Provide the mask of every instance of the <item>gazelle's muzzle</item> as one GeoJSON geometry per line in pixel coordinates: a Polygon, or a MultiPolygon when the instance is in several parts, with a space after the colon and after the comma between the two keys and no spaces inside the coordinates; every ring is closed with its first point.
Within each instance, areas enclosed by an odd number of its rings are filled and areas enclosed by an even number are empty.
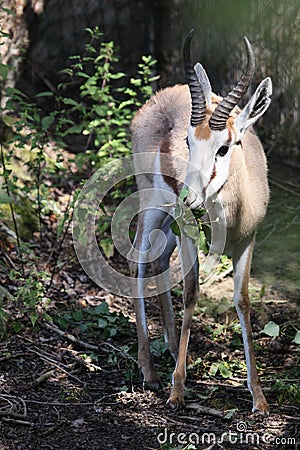
{"type": "Polygon", "coordinates": [[[187,195],[183,200],[186,205],[187,206],[192,209],[198,209],[203,208],[204,202],[204,198],[200,196],[197,192],[190,187],[185,185],[185,187],[188,191],[188,193],[187,195]]]}

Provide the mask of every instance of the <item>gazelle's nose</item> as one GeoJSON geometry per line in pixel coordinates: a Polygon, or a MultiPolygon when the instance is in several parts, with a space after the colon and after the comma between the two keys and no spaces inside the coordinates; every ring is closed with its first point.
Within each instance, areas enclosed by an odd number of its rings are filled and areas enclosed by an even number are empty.
{"type": "Polygon", "coordinates": [[[196,209],[200,208],[203,204],[203,201],[199,195],[193,190],[189,188],[188,189],[188,194],[183,200],[186,205],[187,206],[192,209],[196,209]]]}

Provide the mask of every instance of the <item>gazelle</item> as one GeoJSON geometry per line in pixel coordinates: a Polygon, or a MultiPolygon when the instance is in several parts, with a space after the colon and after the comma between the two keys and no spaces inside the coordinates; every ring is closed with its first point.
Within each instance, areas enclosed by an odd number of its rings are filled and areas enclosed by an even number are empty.
{"type": "Polygon", "coordinates": [[[269,197],[266,160],[262,145],[252,126],[269,106],[272,89],[271,78],[266,78],[261,82],[245,107],[241,110],[236,106],[247,90],[254,75],[254,55],[249,41],[245,38],[248,60],[246,72],[231,92],[224,99],[213,93],[206,72],[199,62],[193,67],[190,54],[192,31],[185,40],[183,52],[185,69],[188,85],[178,85],[164,89],[155,95],[139,110],[132,123],[133,155],[149,154],[148,173],[141,173],[140,167],[136,167],[138,188],[140,195],[140,211],[134,247],[140,255],[135,263],[129,252],[131,274],[138,278],[138,297],[134,301],[138,339],[138,360],[147,386],[155,387],[161,382],[155,371],[151,355],[144,301],[144,290],[147,262],[151,261],[154,275],[164,273],[159,282],[158,296],[160,304],[165,338],[176,363],[171,391],[168,403],[173,410],[184,404],[184,387],[186,376],[187,350],[193,313],[199,290],[198,281],[199,268],[196,247],[187,236],[181,241],[170,231],[170,211],[174,206],[165,204],[165,191],[178,196],[184,183],[188,190],[184,203],[191,209],[197,209],[217,196],[222,205],[226,223],[226,239],[224,251],[232,255],[234,270],[234,302],[241,325],[248,376],[248,387],[253,397],[253,409],[266,414],[269,408],[261,388],[255,361],[250,320],[250,305],[248,286],[255,232],[265,215],[269,197]],[[179,345],[177,339],[174,315],[168,281],[169,259],[176,245],[180,247],[184,281],[184,312],[179,345]],[[159,257],[154,257],[160,245],[161,233],[156,230],[164,231],[166,243],[159,257]],[[149,188],[154,195],[143,195],[149,188]],[[184,160],[184,164],[178,164],[179,160],[184,160]],[[189,269],[185,270],[185,264],[189,264],[189,269]]]}

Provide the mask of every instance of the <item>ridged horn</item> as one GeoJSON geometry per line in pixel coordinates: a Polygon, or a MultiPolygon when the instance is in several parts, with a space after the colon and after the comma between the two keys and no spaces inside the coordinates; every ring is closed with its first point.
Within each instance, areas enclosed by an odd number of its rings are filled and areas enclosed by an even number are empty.
{"type": "Polygon", "coordinates": [[[205,118],[206,112],[206,103],[203,91],[195,72],[193,64],[191,58],[191,54],[190,50],[192,35],[193,37],[194,30],[192,29],[189,33],[185,40],[183,50],[184,69],[187,81],[190,91],[192,104],[191,117],[190,122],[192,127],[195,127],[201,123],[202,123],[205,118]]]}
{"type": "Polygon", "coordinates": [[[247,50],[247,55],[248,59],[247,66],[247,70],[239,82],[232,90],[219,104],[213,113],[209,121],[209,125],[211,130],[222,130],[226,128],[226,123],[230,113],[233,109],[236,106],[247,90],[254,75],[255,67],[254,54],[250,43],[246,37],[244,37],[245,42],[247,50]]]}

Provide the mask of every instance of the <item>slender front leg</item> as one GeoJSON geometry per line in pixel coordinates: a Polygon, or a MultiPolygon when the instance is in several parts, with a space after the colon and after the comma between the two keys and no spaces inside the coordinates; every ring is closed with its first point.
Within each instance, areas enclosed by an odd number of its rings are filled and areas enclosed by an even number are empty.
{"type": "Polygon", "coordinates": [[[241,325],[247,369],[247,381],[248,387],[253,397],[253,407],[252,412],[257,411],[267,415],[270,409],[262,391],[257,371],[253,344],[250,317],[250,301],[248,291],[252,255],[254,244],[254,237],[251,241],[240,243],[233,251],[234,279],[234,302],[241,325]]]}
{"type": "Polygon", "coordinates": [[[199,291],[198,279],[199,271],[197,248],[194,245],[190,239],[183,237],[181,245],[181,261],[184,280],[184,313],[180,339],[178,357],[173,375],[173,383],[171,393],[168,402],[169,406],[173,409],[177,409],[184,404],[184,388],[186,377],[186,363],[191,324],[195,305],[198,299],[199,291]],[[191,270],[186,273],[187,269],[191,267],[191,270]]]}
{"type": "MultiPolygon", "coordinates": [[[[149,261],[154,253],[151,247],[150,236],[155,230],[160,229],[166,216],[166,212],[159,209],[150,209],[141,212],[138,219],[138,225],[137,234],[135,240],[135,245],[138,251],[138,265],[130,264],[130,268],[132,276],[137,276],[138,290],[138,298],[134,299],[134,306],[136,318],[136,322],[138,341],[138,359],[141,370],[143,374],[145,387],[152,389],[157,389],[161,383],[160,379],[155,371],[152,356],[150,350],[150,343],[146,317],[144,297],[146,269],[149,261]]],[[[151,235],[154,242],[155,242],[155,236],[151,235]]]]}

